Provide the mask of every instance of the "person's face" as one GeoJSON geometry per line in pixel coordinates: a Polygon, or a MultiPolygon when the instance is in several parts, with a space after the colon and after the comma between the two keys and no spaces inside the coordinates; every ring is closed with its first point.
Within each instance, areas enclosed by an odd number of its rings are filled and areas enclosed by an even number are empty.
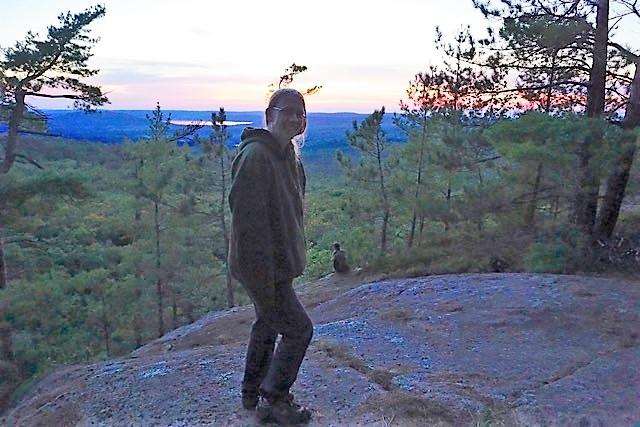
{"type": "Polygon", "coordinates": [[[293,96],[289,97],[284,96],[268,109],[267,114],[267,125],[270,131],[279,139],[287,141],[294,137],[303,133],[306,127],[306,113],[305,108],[302,102],[299,98],[293,96]]]}

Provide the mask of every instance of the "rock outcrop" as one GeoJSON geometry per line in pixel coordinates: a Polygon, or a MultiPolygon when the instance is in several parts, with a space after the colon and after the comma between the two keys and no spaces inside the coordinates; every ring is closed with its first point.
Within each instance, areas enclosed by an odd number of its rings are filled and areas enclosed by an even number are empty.
{"type": "MultiPolygon", "coordinates": [[[[293,391],[298,399],[316,410],[312,425],[469,425],[491,422],[500,425],[600,425],[635,426],[640,420],[640,284],[632,281],[574,276],[520,274],[444,275],[362,283],[363,278],[355,274],[346,277],[330,276],[298,288],[315,324],[314,338],[293,391]]],[[[180,426],[203,425],[252,425],[252,415],[240,408],[239,391],[246,341],[253,316],[253,309],[247,306],[210,314],[143,347],[124,358],[58,370],[39,382],[0,422],[10,426],[53,425],[146,425],[180,426]]]]}

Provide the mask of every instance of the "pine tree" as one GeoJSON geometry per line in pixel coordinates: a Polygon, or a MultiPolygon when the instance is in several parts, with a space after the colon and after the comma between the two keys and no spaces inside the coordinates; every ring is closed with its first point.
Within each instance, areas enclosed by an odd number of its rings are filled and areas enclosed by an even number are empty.
{"type": "MultiPolygon", "coordinates": [[[[66,13],[58,16],[59,26],[49,26],[46,39],[38,40],[37,35],[29,31],[23,41],[17,42],[15,46],[3,50],[0,62],[0,116],[8,116],[9,128],[0,169],[0,176],[7,174],[17,159],[39,166],[35,162],[17,151],[19,130],[23,122],[27,121],[27,127],[34,127],[34,117],[43,115],[33,108],[38,114],[34,115],[27,111],[30,107],[26,100],[30,97],[74,99],[74,106],[88,110],[93,106],[102,105],[108,101],[99,87],[84,83],[80,79],[95,75],[99,71],[88,68],[87,61],[92,56],[91,49],[98,40],[88,37],[89,31],[86,27],[94,20],[105,15],[105,8],[99,5],[77,14],[66,13]]],[[[6,286],[6,267],[4,242],[1,228],[5,225],[0,223],[0,287],[6,286]]]]}
{"type": "MultiPolygon", "coordinates": [[[[168,133],[170,124],[170,116],[165,117],[159,103],[151,115],[147,115],[149,126],[149,139],[140,141],[127,147],[128,155],[136,162],[137,188],[135,193],[137,198],[151,202],[152,206],[153,250],[154,270],[156,293],[158,336],[164,335],[165,331],[164,315],[165,307],[167,273],[168,269],[163,263],[164,220],[163,213],[169,202],[166,198],[171,186],[180,167],[181,159],[178,154],[178,150],[174,143],[170,141],[168,133]]],[[[140,211],[137,215],[141,215],[140,211]]]]}
{"type": "MultiPolygon", "coordinates": [[[[616,24],[627,15],[638,16],[634,1],[616,0],[610,3],[628,8],[628,13],[609,14],[610,0],[578,0],[569,2],[558,0],[543,2],[535,0],[474,0],[474,4],[488,17],[500,19],[502,25],[498,37],[485,41],[485,45],[494,52],[484,64],[517,71],[519,79],[515,88],[509,89],[549,111],[582,106],[585,115],[595,121],[614,120],[627,101],[631,79],[627,64],[634,61],[635,54],[614,42],[615,35],[610,29],[612,22],[616,24]]],[[[605,235],[616,226],[613,222],[616,200],[624,193],[623,174],[616,178],[614,173],[610,178],[612,192],[618,195],[604,198],[599,223],[609,225],[594,229],[598,207],[598,196],[602,178],[596,152],[605,146],[603,125],[593,125],[593,130],[577,148],[576,178],[573,188],[572,218],[577,227],[582,231],[586,249],[592,245],[596,235],[605,235]]],[[[630,163],[627,155],[621,157],[615,170],[625,170],[630,163]]]]}
{"type": "Polygon", "coordinates": [[[92,55],[91,51],[97,39],[89,37],[88,25],[105,14],[105,6],[98,5],[76,14],[69,12],[58,16],[59,24],[48,28],[47,37],[40,41],[35,33],[28,32],[24,40],[3,51],[4,58],[0,63],[0,78],[1,96],[0,101],[4,107],[10,109],[9,130],[0,173],[8,173],[16,159],[16,152],[19,128],[24,119],[26,110],[29,106],[25,99],[30,97],[41,98],[61,98],[74,100],[74,107],[88,110],[92,107],[102,105],[109,101],[99,87],[82,82],[81,79],[96,75],[99,71],[89,68],[87,62],[92,55]]]}
{"type": "Polygon", "coordinates": [[[391,217],[391,202],[388,185],[388,180],[391,172],[387,154],[388,142],[384,132],[381,127],[386,109],[383,106],[380,110],[376,110],[359,124],[354,120],[352,131],[347,131],[347,138],[349,145],[356,149],[361,156],[359,165],[354,167],[351,159],[338,150],[337,159],[350,177],[360,184],[362,189],[369,193],[376,209],[380,209],[380,213],[382,217],[380,228],[380,256],[384,256],[387,250],[389,221],[391,217]]]}
{"type": "Polygon", "coordinates": [[[434,100],[434,96],[430,90],[429,80],[422,73],[418,73],[414,77],[406,91],[407,97],[407,102],[400,100],[401,114],[395,117],[395,123],[407,133],[408,141],[405,151],[410,152],[414,155],[405,156],[411,163],[415,178],[413,182],[413,199],[411,203],[411,221],[409,234],[407,240],[407,247],[411,248],[414,243],[418,218],[420,223],[419,233],[421,238],[424,221],[424,216],[420,207],[422,198],[425,169],[427,165],[427,148],[429,132],[429,121],[434,100]]]}
{"type": "Polygon", "coordinates": [[[565,182],[572,174],[575,161],[575,149],[584,127],[583,123],[573,115],[565,117],[554,117],[540,111],[530,111],[515,119],[505,119],[492,126],[487,132],[487,137],[500,154],[511,164],[515,177],[515,183],[509,186],[515,194],[512,203],[524,205],[523,222],[525,230],[535,230],[536,215],[540,203],[544,200],[554,200],[558,198],[566,198],[565,182]]]}
{"type": "MultiPolygon", "coordinates": [[[[619,216],[620,208],[624,199],[631,170],[637,149],[638,141],[630,134],[623,146],[621,155],[615,161],[611,172],[608,177],[604,197],[598,214],[595,234],[597,238],[608,238],[612,235],[619,216]]],[[[620,57],[634,69],[633,76],[628,83],[626,91],[627,98],[624,118],[622,122],[622,127],[630,131],[640,126],[640,55],[617,43],[610,40],[609,44],[619,53],[620,57]]],[[[636,2],[620,0],[616,3],[623,6],[636,24],[640,18],[640,10],[636,2]]]]}
{"type": "MultiPolygon", "coordinates": [[[[477,192],[484,186],[481,165],[490,156],[490,148],[481,135],[483,125],[489,122],[499,104],[492,94],[499,85],[503,76],[499,70],[491,70],[487,72],[474,64],[477,53],[476,42],[468,27],[457,35],[452,43],[447,43],[439,29],[436,29],[436,47],[442,53],[443,61],[441,67],[431,67],[429,71],[416,74],[407,91],[409,105],[401,101],[402,112],[397,123],[409,131],[409,148],[417,141],[419,147],[416,168],[415,202],[421,192],[422,170],[426,163],[425,152],[429,152],[431,165],[443,169],[446,187],[444,191],[445,203],[445,211],[441,216],[447,232],[454,217],[453,208],[454,186],[459,174],[463,171],[473,171],[478,179],[477,192]],[[431,140],[427,149],[427,128],[430,128],[431,140]]],[[[416,213],[414,210],[408,241],[412,242],[415,231],[416,213]]],[[[482,214],[475,220],[482,229],[482,214]]]]}
{"type": "MultiPolygon", "coordinates": [[[[623,144],[622,151],[614,163],[612,170],[607,179],[606,189],[601,207],[598,214],[596,226],[596,238],[611,238],[619,216],[620,208],[625,195],[630,173],[637,149],[639,139],[630,131],[623,144]]],[[[640,127],[640,57],[636,56],[634,79],[630,85],[628,102],[622,124],[623,128],[629,131],[640,127]]]]}
{"type": "Polygon", "coordinates": [[[227,306],[232,308],[235,304],[233,279],[227,266],[227,256],[229,245],[229,238],[228,219],[229,209],[227,199],[230,182],[231,166],[233,155],[227,145],[229,137],[226,121],[226,113],[224,108],[220,108],[218,113],[211,113],[212,132],[208,139],[199,139],[199,143],[203,148],[204,155],[201,161],[206,161],[204,174],[209,175],[209,184],[205,186],[205,192],[213,191],[215,199],[211,203],[211,211],[210,215],[219,229],[222,243],[214,243],[213,254],[214,258],[224,264],[226,274],[227,306]]]}

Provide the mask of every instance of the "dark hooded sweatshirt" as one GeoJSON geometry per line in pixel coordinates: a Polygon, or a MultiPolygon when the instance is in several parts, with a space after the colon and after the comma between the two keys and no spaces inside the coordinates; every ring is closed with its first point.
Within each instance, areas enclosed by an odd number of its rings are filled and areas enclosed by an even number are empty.
{"type": "Polygon", "coordinates": [[[305,189],[305,176],[302,164],[295,154],[293,145],[289,143],[285,149],[278,143],[268,130],[249,128],[244,129],[241,137],[242,141],[238,149],[232,165],[232,182],[229,197],[232,221],[228,259],[231,274],[246,286],[257,286],[291,279],[302,274],[305,266],[305,243],[303,225],[303,200],[305,189]]]}

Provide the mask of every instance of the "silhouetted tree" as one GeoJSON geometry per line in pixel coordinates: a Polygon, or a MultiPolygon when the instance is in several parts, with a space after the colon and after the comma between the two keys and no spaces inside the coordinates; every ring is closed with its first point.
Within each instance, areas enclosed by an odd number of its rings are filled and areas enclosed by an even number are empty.
{"type": "Polygon", "coordinates": [[[212,174],[210,183],[213,188],[215,200],[212,204],[211,215],[219,227],[222,238],[222,245],[214,245],[213,251],[215,258],[225,265],[226,277],[226,290],[227,306],[231,308],[235,305],[233,279],[227,266],[227,256],[229,245],[229,235],[227,218],[228,208],[227,198],[230,181],[231,165],[233,155],[226,144],[230,136],[227,129],[225,108],[220,108],[218,113],[211,113],[212,132],[207,140],[199,140],[208,161],[214,163],[213,169],[209,171],[208,163],[206,169],[212,174]]]}
{"type": "Polygon", "coordinates": [[[389,145],[384,132],[381,127],[385,112],[385,108],[383,106],[380,110],[376,110],[359,124],[354,120],[352,131],[347,132],[347,142],[361,154],[361,159],[358,166],[354,167],[350,159],[341,152],[337,151],[337,159],[350,177],[364,184],[371,193],[375,208],[381,209],[382,219],[380,231],[380,255],[383,256],[387,251],[388,228],[391,215],[391,203],[387,181],[390,171],[385,151],[389,145]]]}
{"type": "MultiPolygon", "coordinates": [[[[518,72],[519,82],[513,90],[550,112],[555,108],[573,108],[581,104],[585,115],[597,122],[607,119],[615,121],[620,111],[626,104],[632,79],[629,74],[628,64],[634,61],[635,54],[611,40],[614,34],[610,29],[628,14],[638,16],[635,2],[623,0],[576,0],[572,1],[556,0],[547,1],[531,0],[474,0],[474,4],[487,16],[502,19],[499,37],[484,42],[495,52],[485,64],[495,67],[503,66],[518,72]],[[625,7],[627,12],[610,14],[610,3],[625,7]],[[497,39],[503,43],[494,44],[497,39]]],[[[609,180],[619,195],[605,198],[601,208],[600,223],[609,225],[595,229],[599,189],[603,174],[596,154],[604,145],[604,126],[594,125],[577,149],[577,158],[572,219],[583,235],[585,248],[591,247],[596,235],[608,234],[605,229],[612,229],[613,212],[619,210],[613,205],[626,185],[612,175],[609,180]]],[[[628,154],[619,158],[617,170],[624,170],[629,163],[628,154]]]]}
{"type": "Polygon", "coordinates": [[[47,37],[40,41],[35,33],[28,32],[24,40],[12,47],[3,50],[3,58],[0,62],[1,103],[10,110],[9,129],[0,173],[7,173],[11,168],[16,158],[16,150],[19,128],[25,116],[25,110],[29,107],[25,99],[29,97],[73,99],[75,107],[87,110],[94,106],[99,106],[109,101],[98,86],[93,86],[80,80],[98,74],[98,70],[89,68],[87,62],[92,55],[91,51],[97,39],[89,37],[89,30],[87,26],[97,18],[104,16],[105,12],[104,6],[98,5],[76,14],[68,12],[58,17],[59,25],[48,27],[47,37]]]}

